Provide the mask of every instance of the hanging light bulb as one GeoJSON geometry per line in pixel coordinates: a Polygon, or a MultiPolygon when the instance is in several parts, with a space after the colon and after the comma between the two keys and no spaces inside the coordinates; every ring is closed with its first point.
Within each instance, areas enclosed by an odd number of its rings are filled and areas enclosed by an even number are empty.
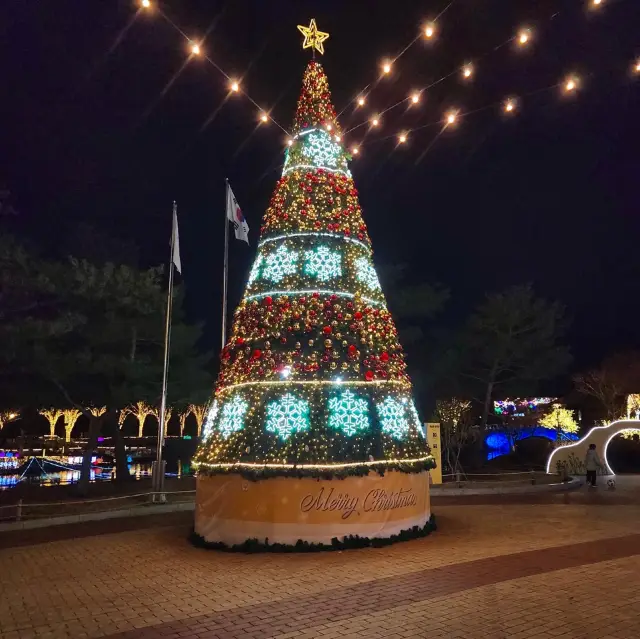
{"type": "Polygon", "coordinates": [[[292,146],[294,142],[293,139],[289,138],[287,142],[288,146],[292,146]]]}
{"type": "Polygon", "coordinates": [[[426,24],[424,28],[424,34],[427,39],[430,39],[434,37],[436,29],[435,28],[435,23],[431,22],[427,24],[426,24]]]}
{"type": "Polygon", "coordinates": [[[328,122],[325,126],[326,130],[330,132],[332,129],[332,125],[329,123],[328,122]]]}
{"type": "Polygon", "coordinates": [[[402,133],[398,136],[398,140],[399,144],[403,144],[406,143],[407,139],[407,137],[406,133],[402,133]]]}
{"type": "Polygon", "coordinates": [[[384,74],[389,74],[391,70],[392,64],[391,66],[391,62],[387,61],[386,61],[383,63],[382,70],[384,74]]]}
{"type": "Polygon", "coordinates": [[[633,68],[634,73],[639,74],[640,74],[640,58],[634,63],[633,68]]]}
{"type": "Polygon", "coordinates": [[[456,123],[457,119],[457,112],[455,111],[449,111],[446,115],[446,125],[452,125],[456,123]]]}
{"type": "Polygon", "coordinates": [[[141,2],[141,6],[146,9],[150,8],[151,7],[151,3],[150,0],[142,0],[141,2]]]}
{"type": "Polygon", "coordinates": [[[233,80],[230,84],[230,90],[233,92],[238,92],[240,88],[239,85],[239,83],[237,81],[233,80]]]}
{"type": "Polygon", "coordinates": [[[503,105],[503,110],[507,113],[511,113],[515,111],[516,107],[516,103],[514,99],[510,98],[509,98],[507,99],[506,99],[503,105]]]}
{"type": "Polygon", "coordinates": [[[462,74],[464,79],[470,79],[473,74],[473,65],[469,64],[465,64],[462,70],[462,74]]]}
{"type": "Polygon", "coordinates": [[[200,47],[197,43],[193,42],[191,44],[191,53],[194,55],[200,55],[201,51],[200,47]]]}
{"type": "Polygon", "coordinates": [[[419,92],[415,91],[417,92],[412,93],[410,97],[411,102],[414,104],[416,104],[420,102],[420,100],[421,96],[419,92]]]}
{"type": "Polygon", "coordinates": [[[264,123],[267,123],[269,119],[268,115],[264,112],[263,111],[260,117],[260,121],[264,123]]]}
{"type": "Polygon", "coordinates": [[[525,28],[520,30],[517,36],[517,41],[520,46],[525,46],[530,42],[531,38],[531,29],[525,28]]]}
{"type": "Polygon", "coordinates": [[[375,116],[371,119],[371,124],[373,127],[377,127],[379,124],[379,118],[375,116]]]}
{"type": "Polygon", "coordinates": [[[351,150],[353,155],[357,155],[359,152],[359,147],[357,146],[353,146],[351,150]]]}
{"type": "Polygon", "coordinates": [[[591,0],[591,6],[592,8],[596,8],[600,7],[603,3],[603,0],[591,0]]]}
{"type": "Polygon", "coordinates": [[[360,96],[357,101],[358,106],[364,106],[364,105],[366,101],[364,96],[360,96]]]}
{"type": "Polygon", "coordinates": [[[571,75],[566,78],[563,84],[563,88],[566,93],[571,93],[575,91],[578,87],[579,81],[576,75],[571,75]]]}
{"type": "Polygon", "coordinates": [[[340,142],[341,140],[341,136],[336,134],[334,138],[336,142],[340,142]]]}

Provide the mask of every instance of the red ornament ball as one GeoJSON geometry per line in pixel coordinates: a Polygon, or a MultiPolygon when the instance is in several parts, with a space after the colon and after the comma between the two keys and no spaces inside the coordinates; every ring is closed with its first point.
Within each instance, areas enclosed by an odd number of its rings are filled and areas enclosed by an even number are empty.
{"type": "Polygon", "coordinates": [[[359,321],[360,320],[361,320],[363,316],[361,312],[360,311],[356,311],[358,312],[354,313],[354,318],[359,321]]]}
{"type": "Polygon", "coordinates": [[[262,355],[262,351],[259,349],[255,349],[253,352],[253,356],[255,359],[259,359],[262,355]]]}
{"type": "Polygon", "coordinates": [[[386,362],[389,360],[389,356],[388,352],[383,352],[382,354],[381,352],[380,359],[381,361],[386,362]]]}
{"type": "Polygon", "coordinates": [[[369,370],[365,372],[365,377],[367,381],[372,381],[374,377],[374,375],[373,371],[369,370]]]}
{"type": "Polygon", "coordinates": [[[323,332],[326,334],[331,334],[332,330],[331,326],[324,326],[323,328],[323,332]]]}
{"type": "Polygon", "coordinates": [[[271,296],[266,296],[264,299],[264,305],[266,306],[270,306],[273,304],[273,300],[271,296]]]}

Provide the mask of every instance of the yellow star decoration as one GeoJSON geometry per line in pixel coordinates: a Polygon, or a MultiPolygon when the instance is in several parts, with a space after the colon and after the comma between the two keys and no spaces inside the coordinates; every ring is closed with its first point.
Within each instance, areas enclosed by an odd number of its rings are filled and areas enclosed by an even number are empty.
{"type": "Polygon", "coordinates": [[[320,54],[324,54],[324,47],[323,42],[329,38],[329,33],[318,31],[315,19],[312,18],[308,27],[301,25],[297,25],[298,30],[304,35],[303,49],[311,48],[317,50],[320,54]]]}

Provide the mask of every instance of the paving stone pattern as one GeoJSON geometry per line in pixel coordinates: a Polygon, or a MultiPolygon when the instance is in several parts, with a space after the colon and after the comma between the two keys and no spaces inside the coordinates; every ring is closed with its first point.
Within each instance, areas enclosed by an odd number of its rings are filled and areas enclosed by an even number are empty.
{"type": "Polygon", "coordinates": [[[118,637],[122,639],[172,638],[247,639],[296,639],[442,637],[457,639],[511,638],[616,639],[640,638],[640,505],[588,503],[446,505],[437,508],[440,531],[427,538],[379,549],[303,555],[246,555],[222,553],[193,548],[186,540],[188,521],[173,518],[160,527],[137,522],[138,530],[117,530],[118,522],[105,523],[103,534],[91,536],[85,527],[80,538],[46,541],[43,532],[28,545],[28,535],[9,544],[0,536],[0,635],[1,639],[118,637]]]}

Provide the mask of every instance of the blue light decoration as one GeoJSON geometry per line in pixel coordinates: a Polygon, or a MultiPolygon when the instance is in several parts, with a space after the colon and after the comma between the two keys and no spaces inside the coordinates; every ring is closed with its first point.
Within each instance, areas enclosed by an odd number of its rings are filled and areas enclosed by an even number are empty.
{"type": "Polygon", "coordinates": [[[332,397],[329,401],[329,425],[332,429],[341,430],[346,436],[352,436],[359,432],[369,428],[368,409],[368,405],[366,400],[357,396],[351,390],[345,390],[339,395],[332,397]]]}
{"type": "Polygon", "coordinates": [[[355,260],[356,274],[357,279],[362,282],[371,290],[380,290],[381,286],[378,277],[374,268],[370,261],[366,258],[362,257],[355,260]]]}
{"type": "Polygon", "coordinates": [[[258,255],[251,269],[248,279],[248,284],[250,285],[258,278],[260,273],[260,269],[264,261],[264,257],[262,255],[258,255]]]}
{"type": "Polygon", "coordinates": [[[265,258],[265,266],[262,271],[262,278],[276,282],[280,282],[286,275],[294,274],[297,269],[298,252],[289,249],[282,245],[277,250],[265,258]]]}
{"type": "Polygon", "coordinates": [[[309,419],[309,405],[307,401],[300,399],[289,393],[287,393],[278,400],[270,402],[267,406],[267,417],[265,429],[271,433],[277,434],[282,440],[286,440],[294,433],[301,432],[308,429],[310,424],[309,419]]]}
{"type": "Polygon", "coordinates": [[[383,432],[397,439],[402,439],[408,434],[409,428],[409,423],[406,417],[406,408],[403,403],[391,397],[387,397],[376,406],[383,432]]]}
{"type": "Polygon", "coordinates": [[[219,408],[217,400],[214,400],[210,408],[204,423],[202,431],[202,440],[205,441],[210,437],[213,431],[213,426],[219,411],[219,408]]]}
{"type": "Polygon", "coordinates": [[[226,439],[233,433],[241,430],[244,426],[244,416],[249,407],[249,402],[236,395],[222,407],[222,415],[219,424],[218,429],[222,437],[226,439]]]}
{"type": "Polygon", "coordinates": [[[487,461],[500,456],[510,454],[512,442],[513,443],[534,437],[544,438],[552,442],[559,441],[571,442],[579,439],[578,434],[561,431],[538,426],[508,430],[495,430],[486,434],[484,438],[484,442],[487,449],[487,461]]]}
{"type": "Polygon", "coordinates": [[[320,281],[325,281],[342,276],[341,257],[339,251],[332,251],[325,246],[321,246],[315,249],[305,252],[305,260],[304,272],[309,275],[313,276],[320,281]]]}

